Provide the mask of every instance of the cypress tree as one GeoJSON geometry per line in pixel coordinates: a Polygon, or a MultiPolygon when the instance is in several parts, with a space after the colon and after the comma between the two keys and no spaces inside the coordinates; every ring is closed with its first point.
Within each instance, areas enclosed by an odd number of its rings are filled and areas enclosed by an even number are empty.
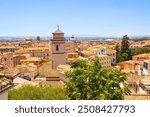
{"type": "Polygon", "coordinates": [[[127,61],[128,60],[132,59],[131,52],[131,50],[129,48],[129,38],[126,34],[125,36],[123,36],[121,44],[121,52],[122,54],[125,53],[128,55],[127,61]]]}

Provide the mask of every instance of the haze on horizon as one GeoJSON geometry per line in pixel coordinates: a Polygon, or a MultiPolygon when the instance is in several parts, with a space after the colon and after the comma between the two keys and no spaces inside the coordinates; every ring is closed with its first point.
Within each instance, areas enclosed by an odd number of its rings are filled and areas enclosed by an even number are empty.
{"type": "Polygon", "coordinates": [[[126,34],[130,36],[139,36],[150,35],[150,17],[149,13],[150,9],[149,4],[150,4],[150,0],[87,0],[31,0],[0,0],[0,36],[19,36],[17,35],[26,36],[34,36],[38,35],[47,36],[51,36],[51,33],[57,29],[57,24],[59,24],[61,30],[65,32],[65,35],[70,35],[74,34],[75,35],[98,36],[102,37],[109,36],[122,36],[126,34]]]}

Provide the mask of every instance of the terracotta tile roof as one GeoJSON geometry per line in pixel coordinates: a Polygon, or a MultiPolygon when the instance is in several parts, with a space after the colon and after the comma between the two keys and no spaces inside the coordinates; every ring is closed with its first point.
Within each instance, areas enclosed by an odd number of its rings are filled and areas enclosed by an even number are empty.
{"type": "Polygon", "coordinates": [[[145,95],[139,94],[135,94],[130,96],[125,96],[125,100],[150,100],[150,95],[145,95]]]}
{"type": "Polygon", "coordinates": [[[11,87],[13,83],[13,80],[9,78],[3,77],[5,76],[0,76],[0,93],[1,93],[5,90],[11,87]]]}
{"type": "Polygon", "coordinates": [[[133,56],[134,57],[144,57],[149,58],[150,56],[150,54],[141,54],[133,56]]]}
{"type": "Polygon", "coordinates": [[[60,77],[61,75],[59,71],[57,70],[47,70],[43,72],[45,74],[42,74],[46,77],[60,77]]]}
{"type": "Polygon", "coordinates": [[[62,31],[58,29],[54,32],[52,33],[65,33],[63,32],[62,31]]]}

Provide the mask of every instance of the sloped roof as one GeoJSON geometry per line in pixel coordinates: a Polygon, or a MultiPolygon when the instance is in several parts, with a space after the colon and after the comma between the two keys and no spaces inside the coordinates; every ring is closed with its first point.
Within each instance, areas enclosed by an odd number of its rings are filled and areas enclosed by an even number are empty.
{"type": "Polygon", "coordinates": [[[150,95],[137,94],[133,94],[135,95],[125,96],[125,100],[150,100],[150,95]]]}
{"type": "Polygon", "coordinates": [[[54,32],[52,33],[65,33],[63,32],[62,31],[58,29],[54,32]]]}
{"type": "Polygon", "coordinates": [[[5,77],[3,76],[2,78],[0,75],[0,93],[6,88],[10,86],[11,85],[12,85],[13,80],[5,77]]]}
{"type": "Polygon", "coordinates": [[[59,71],[57,70],[44,70],[42,75],[46,77],[60,77],[61,75],[59,71]]]}

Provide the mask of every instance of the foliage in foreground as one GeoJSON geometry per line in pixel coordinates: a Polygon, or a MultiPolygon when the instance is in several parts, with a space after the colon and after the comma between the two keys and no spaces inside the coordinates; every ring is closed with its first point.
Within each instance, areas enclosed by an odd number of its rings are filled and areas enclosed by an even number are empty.
{"type": "Polygon", "coordinates": [[[64,100],[68,99],[66,95],[64,87],[60,87],[44,86],[35,86],[29,85],[25,85],[21,87],[16,89],[11,89],[9,92],[9,97],[8,95],[9,100],[64,100]]]}
{"type": "Polygon", "coordinates": [[[69,81],[66,86],[67,94],[70,99],[75,100],[97,100],[101,99],[106,100],[120,100],[124,99],[124,95],[130,95],[130,91],[128,86],[124,84],[124,88],[121,88],[120,84],[124,82],[126,80],[126,76],[125,73],[119,71],[114,69],[106,69],[101,66],[98,59],[95,59],[97,60],[91,62],[84,60],[82,60],[71,63],[71,68],[72,66],[73,70],[66,73],[66,75],[69,79],[69,81]]]}
{"type": "Polygon", "coordinates": [[[78,61],[71,63],[72,70],[66,73],[66,75],[69,79],[69,81],[66,85],[66,88],[62,87],[41,86],[39,86],[25,85],[19,88],[10,90],[9,93],[9,99],[12,100],[64,100],[68,99],[79,100],[97,100],[101,99],[106,100],[120,100],[124,99],[124,95],[129,95],[130,91],[128,86],[124,84],[124,88],[123,88],[119,85],[124,82],[126,80],[126,76],[125,73],[119,71],[114,69],[106,69],[101,66],[98,59],[94,61],[88,62],[90,61],[84,60],[78,61]]]}

